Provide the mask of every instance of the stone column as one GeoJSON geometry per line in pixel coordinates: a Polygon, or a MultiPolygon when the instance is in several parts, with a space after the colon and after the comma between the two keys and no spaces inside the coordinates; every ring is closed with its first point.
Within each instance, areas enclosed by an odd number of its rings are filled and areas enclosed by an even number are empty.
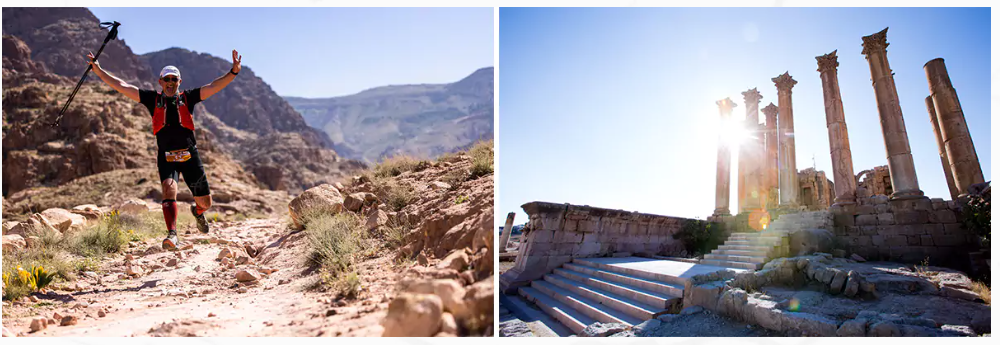
{"type": "Polygon", "coordinates": [[[886,35],[888,28],[872,35],[863,37],[863,53],[869,63],[886,150],[891,182],[893,187],[892,199],[899,199],[920,198],[925,194],[920,190],[903,117],[893,76],[887,58],[887,43],[886,35]]]}
{"type": "Polygon", "coordinates": [[[937,58],[926,63],[924,67],[929,83],[931,97],[937,115],[935,127],[940,131],[940,140],[943,141],[954,182],[960,194],[966,194],[970,185],[985,182],[979,159],[975,150],[961,106],[956,92],[952,85],[942,58],[937,58]]]}
{"type": "Polygon", "coordinates": [[[504,228],[503,227],[500,242],[500,252],[502,253],[506,252],[507,244],[509,240],[510,235],[511,235],[515,217],[515,212],[510,212],[508,214],[504,228]]]}
{"type": "MultiPolygon", "coordinates": [[[[775,193],[774,197],[777,197],[778,181],[778,150],[777,123],[778,107],[771,103],[762,109],[765,115],[766,136],[765,151],[766,162],[764,171],[766,175],[765,179],[768,193],[770,198],[771,193],[775,193]]],[[[772,207],[776,205],[766,205],[772,207]]]]}
{"type": "Polygon", "coordinates": [[[837,68],[838,64],[836,50],[828,54],[816,57],[822,83],[831,153],[834,183],[834,200],[837,205],[855,204],[855,197],[856,185],[848,132],[845,120],[843,105],[839,85],[837,68]]]}
{"type": "Polygon", "coordinates": [[[799,182],[795,159],[794,125],[793,121],[791,89],[797,83],[787,72],[772,79],[778,89],[779,115],[778,123],[779,159],[779,185],[780,205],[787,206],[797,206],[799,202],[799,182]]]}
{"type": "Polygon", "coordinates": [[[926,96],[925,101],[930,116],[930,120],[939,149],[939,153],[944,172],[952,200],[957,200],[958,196],[960,193],[953,176],[949,158],[947,156],[947,151],[941,135],[938,119],[933,100],[931,96],[926,96]]]}
{"type": "MultiPolygon", "coordinates": [[[[730,167],[731,153],[724,137],[725,133],[720,131],[719,135],[717,165],[716,205],[713,215],[731,215],[729,206],[730,186],[730,167]]],[[[737,105],[729,98],[715,102],[719,109],[722,122],[728,121],[731,116],[732,109],[737,105]]]]}
{"type": "MultiPolygon", "coordinates": [[[[762,155],[759,152],[759,143],[755,140],[741,143],[741,153],[740,160],[741,169],[745,169],[745,173],[741,171],[745,184],[745,188],[742,196],[744,200],[740,212],[759,210],[761,207],[760,199],[762,192],[761,184],[758,178],[762,155]],[[742,163],[745,159],[746,163],[742,163]]],[[[755,87],[742,93],[746,106],[745,128],[756,136],[762,135],[757,130],[759,127],[759,115],[758,111],[761,95],[755,87]]]]}

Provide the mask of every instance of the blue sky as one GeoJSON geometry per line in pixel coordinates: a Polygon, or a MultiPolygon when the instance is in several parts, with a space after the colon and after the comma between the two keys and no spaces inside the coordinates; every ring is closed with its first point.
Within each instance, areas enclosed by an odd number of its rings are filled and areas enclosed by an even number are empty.
{"type": "Polygon", "coordinates": [[[139,55],[172,47],[181,47],[231,60],[231,49],[237,49],[243,57],[242,63],[264,79],[280,96],[329,97],[356,93],[369,88],[393,84],[444,83],[457,81],[478,69],[494,65],[493,8],[98,8],[90,7],[91,11],[102,21],[116,20],[122,23],[119,36],[139,55]]]}
{"type": "MultiPolygon", "coordinates": [[[[714,101],[729,97],[738,104],[733,115],[746,114],[741,92],[756,87],[763,95],[761,107],[778,100],[772,78],[787,71],[798,81],[792,94],[798,170],[814,166],[833,178],[822,91],[815,57],[838,49],[839,78],[855,173],[888,163],[868,65],[861,51],[862,38],[888,27],[888,58],[893,71],[921,189],[930,197],[950,198],[924,99],[930,92],[922,65],[935,58],[943,57],[960,99],[986,180],[991,180],[990,121],[990,9],[880,9],[704,8],[534,9],[500,9],[499,164],[498,197],[495,224],[501,225],[509,211],[516,211],[518,225],[528,220],[519,206],[532,200],[586,205],[666,215],[705,219],[714,209],[719,113],[714,101]]],[[[733,152],[731,210],[737,210],[736,156],[733,152]]]]}

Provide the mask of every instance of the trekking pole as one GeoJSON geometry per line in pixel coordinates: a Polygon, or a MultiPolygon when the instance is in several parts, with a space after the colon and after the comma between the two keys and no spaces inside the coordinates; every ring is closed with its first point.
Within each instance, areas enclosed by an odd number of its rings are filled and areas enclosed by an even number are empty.
{"type": "MultiPolygon", "coordinates": [[[[50,125],[54,126],[58,126],[65,112],[83,83],[89,75],[89,73],[92,69],[92,66],[88,64],[88,66],[82,77],[75,87],[64,106],[61,110],[55,121],[50,125]]],[[[116,21],[111,22],[105,22],[99,23],[102,29],[110,27],[111,29],[100,48],[94,57],[93,61],[96,61],[109,41],[117,38],[118,32],[118,28],[121,24],[116,21]]]]}

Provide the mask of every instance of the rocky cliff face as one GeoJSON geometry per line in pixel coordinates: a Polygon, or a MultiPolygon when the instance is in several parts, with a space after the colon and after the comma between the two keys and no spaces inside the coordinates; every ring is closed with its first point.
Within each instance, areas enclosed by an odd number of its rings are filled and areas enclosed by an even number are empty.
{"type": "Polygon", "coordinates": [[[493,67],[481,69],[457,82],[451,84],[386,86],[367,90],[351,96],[317,99],[286,97],[289,103],[302,114],[309,125],[324,130],[330,137],[334,148],[344,157],[372,162],[380,161],[382,157],[403,154],[425,157],[431,157],[469,147],[473,142],[483,139],[491,139],[493,135],[493,67]]]}
{"type": "MultiPolygon", "coordinates": [[[[98,18],[85,8],[45,8],[3,7],[2,12],[3,19],[2,34],[16,36],[31,48],[33,60],[44,64],[51,73],[76,79],[80,77],[87,66],[84,60],[88,52],[97,52],[107,35],[109,30],[100,28],[98,18]]],[[[151,89],[155,84],[148,78],[152,73],[147,65],[141,61],[126,44],[125,40],[114,40],[108,43],[100,58],[102,65],[111,73],[131,83],[151,89]]],[[[91,80],[99,82],[96,77],[91,80]]]]}

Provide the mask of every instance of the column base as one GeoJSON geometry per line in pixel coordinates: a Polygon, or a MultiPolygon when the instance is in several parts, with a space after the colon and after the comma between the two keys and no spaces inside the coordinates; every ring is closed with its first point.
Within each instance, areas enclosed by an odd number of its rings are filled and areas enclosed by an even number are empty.
{"type": "Polygon", "coordinates": [[[731,216],[731,215],[728,209],[715,209],[712,215],[715,216],[731,216]]]}
{"type": "Polygon", "coordinates": [[[890,198],[892,200],[900,200],[915,199],[926,198],[921,190],[915,189],[914,190],[894,191],[890,198]]]}

